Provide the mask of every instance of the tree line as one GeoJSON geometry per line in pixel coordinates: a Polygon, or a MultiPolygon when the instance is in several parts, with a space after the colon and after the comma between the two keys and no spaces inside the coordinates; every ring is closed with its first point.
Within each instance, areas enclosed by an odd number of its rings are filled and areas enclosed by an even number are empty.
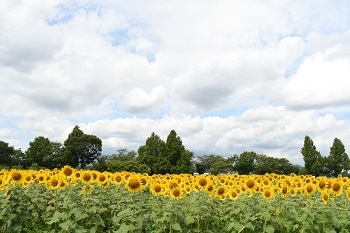
{"type": "Polygon", "coordinates": [[[66,165],[76,168],[111,172],[124,171],[153,174],[165,174],[196,173],[200,174],[207,173],[214,174],[227,173],[250,174],[264,174],[268,173],[285,174],[310,174],[316,176],[336,176],[340,174],[347,175],[350,165],[349,158],[345,151],[345,147],[339,139],[335,138],[328,157],[320,155],[309,136],[305,136],[304,144],[301,150],[305,167],[291,163],[285,158],[276,158],[250,151],[246,151],[238,155],[234,155],[226,158],[220,155],[213,154],[197,156],[192,152],[186,149],[175,130],[171,130],[165,141],[153,132],[143,145],[138,148],[137,152],[126,148],[118,148],[114,154],[108,155],[102,155],[102,140],[94,135],[86,134],[76,125],[63,143],[51,142],[48,138],[41,136],[37,137],[29,143],[28,149],[24,152],[0,140],[0,166],[6,168],[41,169],[45,168],[49,169],[60,168],[66,165]]]}

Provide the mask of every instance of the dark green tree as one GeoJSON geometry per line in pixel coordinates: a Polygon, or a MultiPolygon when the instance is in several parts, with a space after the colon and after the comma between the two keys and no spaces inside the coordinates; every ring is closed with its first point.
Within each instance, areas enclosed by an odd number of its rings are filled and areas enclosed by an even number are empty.
{"type": "Polygon", "coordinates": [[[165,146],[166,154],[168,158],[171,168],[170,173],[176,174],[185,173],[192,173],[194,172],[193,161],[192,163],[193,153],[191,152],[186,150],[183,144],[181,139],[177,134],[175,130],[171,130],[167,138],[165,146]]]}
{"type": "Polygon", "coordinates": [[[264,175],[262,174],[268,173],[285,174],[287,175],[291,173],[295,173],[297,174],[299,173],[298,169],[289,162],[288,159],[284,158],[278,158],[272,157],[262,154],[257,154],[255,161],[255,169],[254,173],[264,175]]]}
{"type": "Polygon", "coordinates": [[[225,158],[219,155],[211,154],[212,155],[208,155],[198,156],[195,164],[197,169],[197,172],[201,174],[206,172],[211,174],[216,175],[220,173],[229,173],[233,171],[233,164],[232,159],[228,158],[225,158]]]}
{"type": "Polygon", "coordinates": [[[51,142],[49,139],[42,136],[34,138],[34,141],[30,142],[27,150],[25,154],[26,154],[27,163],[29,166],[34,165],[51,169],[55,168],[59,168],[63,166],[64,159],[63,154],[64,148],[62,144],[58,142],[51,142]]]}
{"type": "Polygon", "coordinates": [[[150,137],[147,138],[146,143],[146,144],[139,147],[138,152],[137,162],[147,165],[150,169],[150,174],[164,174],[169,173],[171,169],[171,165],[166,154],[166,147],[165,143],[158,135],[153,132],[150,137]]]}
{"type": "Polygon", "coordinates": [[[238,158],[237,161],[234,166],[234,170],[238,172],[240,174],[250,174],[254,172],[255,170],[255,160],[257,156],[258,155],[254,152],[250,152],[244,151],[246,152],[241,153],[238,158]]]}
{"type": "Polygon", "coordinates": [[[102,147],[102,143],[101,139],[94,135],[89,135],[84,133],[79,127],[80,126],[75,126],[72,132],[68,136],[68,137],[64,143],[65,148],[65,156],[64,154],[66,164],[75,167],[79,167],[84,168],[88,165],[92,163],[101,155],[102,147]]]}
{"type": "Polygon", "coordinates": [[[318,169],[323,166],[319,164],[323,163],[322,162],[322,157],[320,153],[316,150],[316,146],[314,144],[312,140],[309,136],[305,136],[304,140],[304,144],[302,148],[301,147],[301,152],[303,156],[304,162],[304,166],[307,173],[313,175],[318,176],[323,172],[318,169]]]}
{"type": "Polygon", "coordinates": [[[345,151],[345,147],[341,140],[337,138],[335,138],[332,146],[330,149],[330,154],[327,159],[328,159],[328,168],[330,172],[330,175],[335,177],[336,176],[340,174],[347,173],[349,169],[349,158],[346,152],[345,151]]]}
{"type": "Polygon", "coordinates": [[[13,146],[9,146],[9,144],[5,142],[0,140],[0,165],[5,166],[11,167],[14,165],[15,159],[15,150],[13,146]]]}

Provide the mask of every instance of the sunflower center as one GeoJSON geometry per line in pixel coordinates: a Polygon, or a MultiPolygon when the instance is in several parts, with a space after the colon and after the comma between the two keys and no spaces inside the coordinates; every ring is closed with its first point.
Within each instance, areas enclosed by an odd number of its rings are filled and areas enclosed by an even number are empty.
{"type": "Polygon", "coordinates": [[[28,182],[32,179],[31,178],[30,176],[26,176],[25,180],[26,178],[26,182],[27,180],[28,182]]]}
{"type": "Polygon", "coordinates": [[[221,188],[218,189],[218,194],[220,195],[224,194],[225,190],[225,189],[221,187],[221,188]]]}
{"type": "Polygon", "coordinates": [[[117,182],[121,182],[122,179],[121,176],[118,176],[115,178],[117,182]]]}
{"type": "Polygon", "coordinates": [[[99,176],[99,180],[102,182],[106,180],[104,179],[106,179],[104,175],[100,175],[102,176],[99,176]]]}
{"type": "Polygon", "coordinates": [[[307,188],[307,192],[310,193],[313,191],[313,187],[310,185],[308,185],[307,188]]]}
{"type": "Polygon", "coordinates": [[[16,172],[15,171],[12,175],[12,179],[17,181],[21,179],[21,177],[22,177],[20,173],[16,172]]]}
{"type": "Polygon", "coordinates": [[[333,190],[336,192],[340,190],[340,184],[336,183],[333,185],[333,190]]]}
{"type": "Polygon", "coordinates": [[[271,195],[271,193],[268,189],[267,192],[266,190],[264,194],[265,196],[266,197],[270,197],[271,195]]]}
{"type": "Polygon", "coordinates": [[[161,191],[161,187],[158,185],[154,187],[154,191],[157,193],[159,193],[161,191]]]}
{"type": "Polygon", "coordinates": [[[285,194],[286,194],[288,190],[287,187],[283,187],[282,189],[282,193],[285,194]]]}
{"type": "Polygon", "coordinates": [[[136,189],[140,186],[140,182],[136,179],[132,179],[129,181],[129,185],[131,189],[136,189]]]}
{"type": "Polygon", "coordinates": [[[176,197],[180,196],[180,191],[176,189],[173,191],[173,195],[176,197]]]}
{"type": "Polygon", "coordinates": [[[89,174],[84,174],[83,176],[83,180],[86,181],[90,181],[91,179],[91,175],[89,174]]]}
{"type": "Polygon", "coordinates": [[[58,185],[58,181],[55,179],[51,181],[51,185],[54,187],[56,187],[58,185]]]}
{"type": "Polygon", "coordinates": [[[72,174],[72,170],[70,168],[66,168],[64,171],[64,173],[66,176],[70,176],[72,174]]]}
{"type": "Polygon", "coordinates": [[[209,192],[213,190],[213,186],[211,184],[207,189],[209,192]]]}
{"type": "Polygon", "coordinates": [[[319,184],[319,186],[322,190],[324,188],[326,184],[325,183],[324,181],[320,181],[319,184]]]}
{"type": "Polygon", "coordinates": [[[252,188],[254,187],[255,183],[255,181],[253,180],[248,180],[247,183],[247,187],[251,189],[252,188]]]}
{"type": "Polygon", "coordinates": [[[200,187],[201,186],[205,186],[207,183],[206,179],[202,178],[199,180],[200,187]]]}
{"type": "Polygon", "coordinates": [[[232,192],[231,195],[233,198],[237,197],[237,193],[236,192],[232,192]]]}

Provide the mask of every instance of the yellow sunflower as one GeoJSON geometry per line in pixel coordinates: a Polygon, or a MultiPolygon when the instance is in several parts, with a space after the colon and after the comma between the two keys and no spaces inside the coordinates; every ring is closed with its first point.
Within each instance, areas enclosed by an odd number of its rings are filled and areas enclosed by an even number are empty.
{"type": "Polygon", "coordinates": [[[266,200],[268,200],[272,199],[275,194],[274,190],[269,187],[266,187],[261,193],[263,198],[266,200]]]}
{"type": "Polygon", "coordinates": [[[22,184],[24,180],[24,175],[22,171],[16,169],[12,169],[14,170],[11,170],[8,176],[8,183],[17,184],[22,184]]]}
{"type": "Polygon", "coordinates": [[[332,183],[330,190],[331,191],[333,195],[338,196],[340,196],[342,194],[343,190],[343,185],[341,180],[334,180],[332,183]]]}
{"type": "Polygon", "coordinates": [[[239,193],[236,188],[230,188],[228,191],[228,195],[231,200],[237,200],[240,194],[239,193]]]}
{"type": "Polygon", "coordinates": [[[164,195],[165,190],[165,186],[158,182],[155,182],[150,185],[150,190],[153,195],[164,195]]]}
{"type": "Polygon", "coordinates": [[[133,174],[129,176],[127,181],[125,183],[126,188],[131,192],[133,193],[141,191],[145,186],[143,185],[141,180],[139,176],[135,174],[133,174]]]}
{"type": "Polygon", "coordinates": [[[208,183],[207,177],[203,176],[198,176],[196,181],[196,185],[202,190],[205,190],[209,182],[208,183]]]}
{"type": "Polygon", "coordinates": [[[169,190],[170,194],[171,197],[176,200],[183,198],[184,198],[183,192],[181,188],[179,187],[177,187],[175,188],[171,189],[173,190],[169,190]]]}
{"type": "Polygon", "coordinates": [[[226,186],[220,186],[216,188],[215,192],[215,196],[221,200],[225,200],[226,198],[227,192],[228,190],[226,186]]]}
{"type": "Polygon", "coordinates": [[[330,198],[329,194],[327,190],[325,190],[321,192],[321,198],[324,204],[327,205],[330,199],[330,198]]]}
{"type": "Polygon", "coordinates": [[[68,178],[72,176],[74,172],[74,169],[71,167],[67,165],[65,165],[61,170],[61,172],[62,176],[68,178]]]}

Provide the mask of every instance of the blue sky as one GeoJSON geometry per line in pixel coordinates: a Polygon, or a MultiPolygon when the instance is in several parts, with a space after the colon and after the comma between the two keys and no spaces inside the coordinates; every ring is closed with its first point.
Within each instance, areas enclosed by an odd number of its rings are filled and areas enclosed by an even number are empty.
{"type": "Polygon", "coordinates": [[[123,147],[135,150],[154,132],[164,139],[173,128],[182,139],[186,148],[200,155],[213,153],[228,156],[246,151],[253,151],[271,156],[287,158],[290,162],[304,165],[300,151],[305,136],[309,135],[323,155],[327,155],[335,137],[341,139],[347,149],[350,145],[350,81],[350,5],[349,1],[218,1],[115,1],[111,2],[63,0],[42,2],[5,0],[0,2],[0,139],[24,151],[35,137],[42,136],[63,143],[75,125],[79,125],[85,133],[96,135],[102,139],[104,153],[110,154],[123,147]]]}

